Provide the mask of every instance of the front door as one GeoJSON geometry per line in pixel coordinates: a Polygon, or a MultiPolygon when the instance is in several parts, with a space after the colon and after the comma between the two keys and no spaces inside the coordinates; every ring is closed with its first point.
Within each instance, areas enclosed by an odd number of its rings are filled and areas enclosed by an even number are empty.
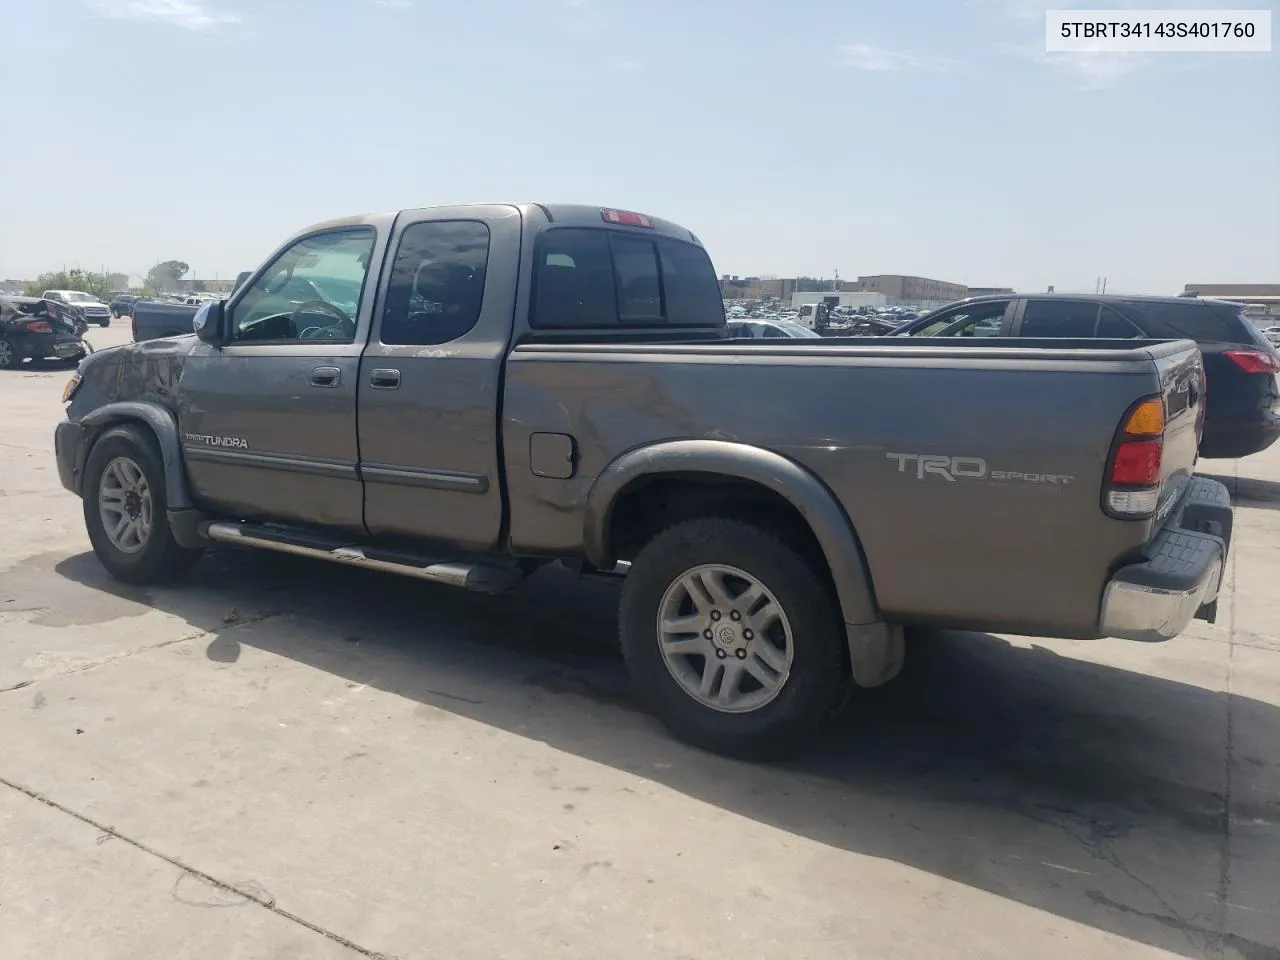
{"type": "Polygon", "coordinates": [[[360,351],[372,311],[372,291],[365,289],[371,263],[379,263],[392,217],[370,219],[304,236],[287,246],[227,305],[229,340],[219,348],[200,343],[186,360],[181,380],[180,429],[193,495],[207,508],[230,517],[306,523],[362,534],[362,498],[356,437],[356,401],[360,351]]]}
{"type": "Polygon", "coordinates": [[[516,207],[497,206],[437,209],[402,212],[392,239],[392,268],[385,272],[372,334],[360,365],[358,419],[361,471],[365,486],[364,518],[369,533],[378,538],[435,540],[467,549],[488,550],[500,542],[503,518],[498,442],[498,416],[503,366],[511,334],[519,261],[521,218],[516,207]]]}

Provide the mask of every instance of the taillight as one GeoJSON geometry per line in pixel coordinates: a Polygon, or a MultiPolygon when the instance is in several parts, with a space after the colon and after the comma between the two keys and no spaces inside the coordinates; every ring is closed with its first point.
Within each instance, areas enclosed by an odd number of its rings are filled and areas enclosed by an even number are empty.
{"type": "Polygon", "coordinates": [[[603,209],[601,212],[603,221],[613,224],[641,227],[649,229],[653,228],[653,222],[651,218],[642,214],[626,211],[610,209],[603,209]]]}
{"type": "Polygon", "coordinates": [[[1144,518],[1154,513],[1159,501],[1165,421],[1164,400],[1158,396],[1143,399],[1130,408],[1122,422],[1114,443],[1107,471],[1107,481],[1104,491],[1104,507],[1110,515],[1125,519],[1144,518]]]}
{"type": "Polygon", "coordinates": [[[45,334],[53,332],[53,326],[48,321],[30,321],[25,324],[25,328],[28,332],[45,334]]]}
{"type": "Polygon", "coordinates": [[[1224,351],[1224,355],[1245,372],[1251,374],[1271,374],[1280,373],[1280,360],[1265,351],[1249,349],[1224,351]]]}

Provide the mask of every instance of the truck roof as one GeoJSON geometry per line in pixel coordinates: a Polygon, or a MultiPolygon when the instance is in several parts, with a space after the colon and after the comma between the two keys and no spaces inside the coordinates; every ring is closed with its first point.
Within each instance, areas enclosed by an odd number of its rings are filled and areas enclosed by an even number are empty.
{"type": "Polygon", "coordinates": [[[610,222],[604,219],[606,211],[625,213],[633,213],[625,208],[579,204],[504,203],[500,204],[474,204],[440,205],[417,208],[405,208],[399,211],[361,214],[333,219],[313,224],[295,234],[297,237],[337,227],[363,225],[375,218],[419,213],[423,211],[449,209],[465,216],[467,210],[498,206],[514,207],[520,211],[526,223],[580,226],[605,226],[617,229],[641,230],[675,238],[701,245],[701,241],[693,232],[673,222],[639,212],[651,225],[643,228],[610,222]]]}

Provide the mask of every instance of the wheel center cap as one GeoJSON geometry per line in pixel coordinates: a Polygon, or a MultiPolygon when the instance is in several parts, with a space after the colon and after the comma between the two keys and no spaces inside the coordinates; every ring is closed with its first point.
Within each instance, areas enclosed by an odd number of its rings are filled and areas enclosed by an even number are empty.
{"type": "Polygon", "coordinates": [[[125,498],[125,510],[131,519],[137,519],[141,512],[141,498],[135,491],[130,491],[125,498]]]}
{"type": "Polygon", "coordinates": [[[725,623],[720,623],[714,632],[714,638],[717,646],[726,649],[731,649],[737,646],[739,642],[739,637],[738,630],[732,625],[725,623]]]}

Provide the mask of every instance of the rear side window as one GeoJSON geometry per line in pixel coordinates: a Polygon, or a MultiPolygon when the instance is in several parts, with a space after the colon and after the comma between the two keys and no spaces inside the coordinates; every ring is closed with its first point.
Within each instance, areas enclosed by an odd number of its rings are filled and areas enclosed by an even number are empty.
{"type": "Polygon", "coordinates": [[[431,345],[447,343],[469,333],[480,316],[486,276],[489,241],[489,228],[479,221],[426,221],[408,226],[401,237],[388,288],[379,336],[381,343],[389,345],[431,345]]]}
{"type": "Polygon", "coordinates": [[[565,227],[546,230],[539,238],[535,254],[534,301],[530,322],[536,328],[606,329],[621,326],[718,326],[724,323],[723,306],[712,264],[702,248],[666,238],[638,236],[610,230],[565,227]]]}
{"type": "Polygon", "coordinates": [[[1132,323],[1110,308],[1103,305],[1101,309],[1096,336],[1100,338],[1123,339],[1143,338],[1145,334],[1132,323]]]}
{"type": "Polygon", "coordinates": [[[1098,304],[1086,301],[1062,300],[1028,300],[1019,333],[1021,337],[1036,338],[1093,338],[1099,311],[1098,304]]]}
{"type": "Polygon", "coordinates": [[[1254,345],[1255,340],[1248,328],[1252,326],[1235,307],[1221,308],[1214,304],[1189,300],[1185,302],[1141,301],[1126,301],[1126,305],[1152,323],[1146,332],[1151,336],[1165,338],[1187,338],[1202,342],[1218,342],[1254,345]]]}

